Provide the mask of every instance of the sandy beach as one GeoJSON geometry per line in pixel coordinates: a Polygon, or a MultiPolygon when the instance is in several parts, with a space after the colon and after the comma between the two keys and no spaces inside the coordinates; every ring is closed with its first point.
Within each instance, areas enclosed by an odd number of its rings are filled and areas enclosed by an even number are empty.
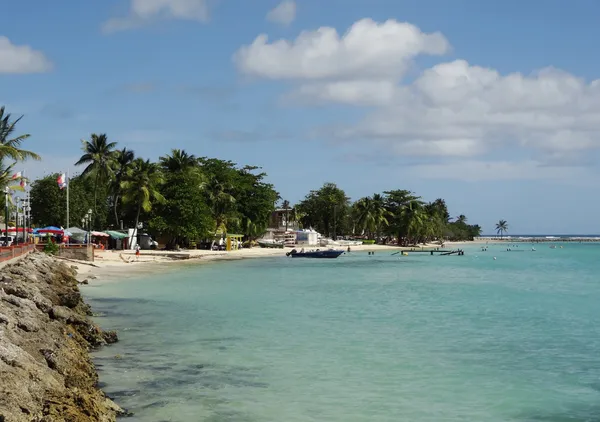
{"type": "MultiPolygon", "coordinates": [[[[283,257],[292,248],[276,249],[256,247],[234,251],[182,250],[177,252],[154,250],[142,251],[138,259],[133,251],[126,250],[112,251],[106,251],[96,250],[94,254],[95,261],[93,263],[82,261],[64,260],[77,267],[79,281],[87,280],[89,281],[116,282],[125,278],[134,277],[146,273],[150,274],[171,269],[175,266],[198,265],[225,261],[271,257],[283,257]],[[182,255],[189,255],[189,258],[182,259],[182,255]]],[[[416,247],[400,247],[393,245],[360,245],[351,247],[352,252],[384,252],[409,251],[416,247]]],[[[477,242],[449,242],[445,243],[445,249],[458,249],[461,245],[485,243],[485,241],[477,242]]],[[[438,243],[418,246],[427,250],[441,247],[438,243]]],[[[320,248],[315,246],[305,249],[315,249],[320,248]]]]}

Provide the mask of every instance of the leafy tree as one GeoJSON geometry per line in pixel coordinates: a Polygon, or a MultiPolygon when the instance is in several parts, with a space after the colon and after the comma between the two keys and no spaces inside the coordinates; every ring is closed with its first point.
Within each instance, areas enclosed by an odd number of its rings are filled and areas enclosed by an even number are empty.
{"type": "Polygon", "coordinates": [[[389,236],[397,238],[398,243],[404,243],[407,236],[408,236],[407,217],[403,210],[412,202],[417,201],[421,199],[412,192],[408,190],[399,190],[385,191],[385,204],[386,208],[390,214],[389,223],[386,229],[386,232],[389,236]]]}
{"type": "Polygon", "coordinates": [[[81,175],[94,177],[94,214],[97,215],[97,190],[100,184],[106,184],[113,175],[115,153],[114,149],[118,143],[114,142],[109,142],[106,134],[92,134],[89,141],[82,140],[82,148],[84,153],[74,165],[87,165],[81,175]]]}
{"type": "Polygon", "coordinates": [[[149,161],[138,158],[133,163],[127,174],[125,179],[121,184],[124,193],[123,198],[123,202],[134,204],[136,208],[135,226],[136,234],[139,224],[140,214],[142,210],[148,212],[152,210],[153,202],[162,203],[165,199],[159,190],[164,182],[164,177],[158,165],[149,161]]]}
{"type": "Polygon", "coordinates": [[[302,223],[304,227],[312,227],[316,230],[322,233],[333,237],[346,231],[345,223],[350,210],[349,199],[343,190],[339,188],[333,183],[325,183],[319,190],[310,192],[297,206],[298,211],[303,214],[302,223]]]}
{"type": "Polygon", "coordinates": [[[214,225],[209,209],[206,203],[204,193],[200,188],[201,180],[199,173],[179,171],[175,172],[167,172],[165,178],[166,182],[160,190],[165,199],[163,203],[159,203],[154,207],[149,223],[149,227],[152,232],[168,237],[167,248],[171,249],[177,246],[186,246],[193,242],[212,236],[214,225]]]}
{"type": "Polygon", "coordinates": [[[236,213],[236,199],[234,195],[234,184],[237,174],[234,162],[215,159],[201,158],[199,161],[201,169],[207,180],[204,186],[204,191],[207,203],[211,212],[211,215],[215,223],[215,235],[219,232],[227,233],[227,224],[239,222],[236,213]]]}
{"type": "MultiPolygon", "coordinates": [[[[37,227],[54,226],[64,226],[66,223],[66,190],[60,190],[56,182],[58,174],[53,174],[37,180],[32,183],[30,192],[31,200],[31,211],[32,221],[37,227]]],[[[69,192],[70,224],[75,226],[79,225],[82,219],[93,204],[93,180],[84,176],[76,176],[69,180],[69,192]]],[[[100,212],[99,221],[105,221],[108,213],[108,207],[101,207],[97,209],[100,212]]],[[[107,191],[103,190],[102,195],[107,191]]]]}
{"type": "Polygon", "coordinates": [[[258,167],[250,166],[246,166],[237,170],[237,174],[234,180],[234,185],[233,194],[236,199],[236,212],[237,220],[240,224],[240,231],[249,238],[253,239],[263,234],[267,229],[270,217],[275,208],[275,204],[279,199],[279,195],[272,184],[265,182],[266,173],[262,172],[257,174],[253,173],[258,167]]]}
{"type": "Polygon", "coordinates": [[[497,222],[496,224],[496,228],[497,234],[500,234],[502,240],[504,233],[506,233],[508,230],[508,224],[506,220],[499,220],[498,224],[497,222]]]}

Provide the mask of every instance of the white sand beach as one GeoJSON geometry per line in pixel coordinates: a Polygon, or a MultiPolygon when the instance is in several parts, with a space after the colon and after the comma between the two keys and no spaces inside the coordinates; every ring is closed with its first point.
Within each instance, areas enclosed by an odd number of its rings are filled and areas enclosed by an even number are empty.
{"type": "MultiPolygon", "coordinates": [[[[174,266],[189,265],[196,265],[221,261],[260,258],[279,256],[283,257],[292,248],[278,249],[256,247],[234,251],[186,250],[181,250],[177,252],[154,250],[142,251],[138,259],[134,251],[124,250],[115,251],[107,250],[95,250],[93,263],[82,261],[66,260],[77,267],[78,279],[82,281],[87,279],[90,283],[94,280],[100,280],[104,282],[117,282],[123,279],[146,273],[153,273],[170,269],[174,266]]],[[[356,252],[363,251],[382,252],[409,251],[416,247],[400,247],[393,245],[360,245],[351,247],[351,251],[356,252]]],[[[444,249],[455,249],[465,244],[486,243],[484,242],[447,242],[444,249]]],[[[428,249],[439,248],[439,244],[419,245],[420,248],[428,249]]],[[[306,249],[316,249],[320,247],[314,246],[306,249]]]]}

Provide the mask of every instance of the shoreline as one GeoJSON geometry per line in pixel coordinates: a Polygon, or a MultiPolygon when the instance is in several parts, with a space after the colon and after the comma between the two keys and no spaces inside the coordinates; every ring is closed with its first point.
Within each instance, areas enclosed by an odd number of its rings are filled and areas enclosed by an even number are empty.
{"type": "MultiPolygon", "coordinates": [[[[86,284],[94,284],[110,282],[118,282],[123,279],[134,278],[141,275],[150,274],[196,265],[205,265],[211,263],[235,261],[239,260],[282,257],[294,248],[275,249],[255,247],[248,249],[242,249],[235,251],[183,250],[175,252],[169,251],[141,251],[140,260],[136,260],[135,252],[127,250],[113,251],[94,251],[95,260],[92,264],[90,262],[59,258],[69,264],[77,266],[77,280],[86,284]],[[181,255],[190,255],[182,260],[181,255]]],[[[441,247],[438,243],[408,247],[401,247],[394,245],[365,245],[351,246],[351,252],[391,252],[410,251],[416,249],[430,250],[441,247]]],[[[445,242],[445,249],[456,249],[466,245],[476,245],[485,244],[486,240],[481,241],[455,242],[445,242]]],[[[330,247],[322,247],[312,246],[305,249],[327,249],[330,247]]]]}

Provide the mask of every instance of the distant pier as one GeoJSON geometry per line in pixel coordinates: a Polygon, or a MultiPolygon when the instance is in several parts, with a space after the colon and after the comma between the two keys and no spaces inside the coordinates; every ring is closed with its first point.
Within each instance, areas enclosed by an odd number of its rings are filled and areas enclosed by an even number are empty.
{"type": "Polygon", "coordinates": [[[595,243],[600,242],[600,237],[578,237],[575,236],[571,237],[507,237],[503,238],[497,237],[480,237],[473,239],[478,242],[487,241],[494,243],[502,242],[503,243],[563,243],[567,242],[572,243],[595,243]]]}

